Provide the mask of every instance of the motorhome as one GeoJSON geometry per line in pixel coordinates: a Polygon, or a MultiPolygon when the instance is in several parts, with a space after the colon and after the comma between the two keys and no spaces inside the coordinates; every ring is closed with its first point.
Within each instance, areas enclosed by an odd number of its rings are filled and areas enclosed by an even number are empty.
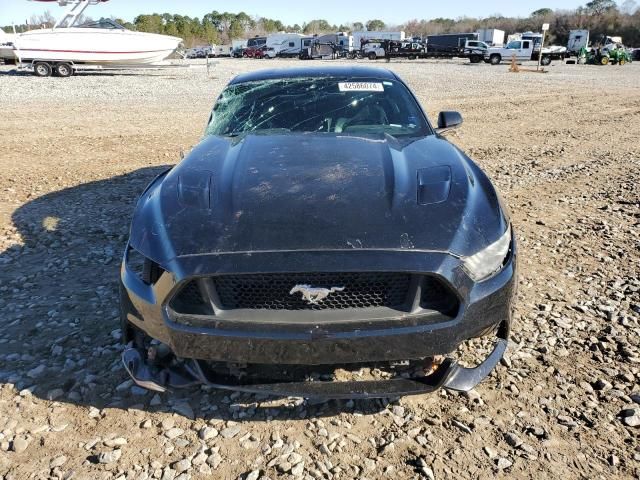
{"type": "Polygon", "coordinates": [[[266,36],[266,44],[268,48],[273,48],[277,56],[290,57],[296,57],[300,55],[301,47],[301,41],[304,35],[297,33],[289,33],[282,32],[266,36]]]}

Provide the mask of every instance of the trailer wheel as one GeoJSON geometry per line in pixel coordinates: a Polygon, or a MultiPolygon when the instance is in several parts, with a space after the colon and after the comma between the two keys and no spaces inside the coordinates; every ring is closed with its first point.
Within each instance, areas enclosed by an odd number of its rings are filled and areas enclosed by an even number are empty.
{"type": "Polygon", "coordinates": [[[368,57],[369,60],[376,60],[377,58],[377,56],[375,52],[369,52],[368,57]]]}
{"type": "Polygon", "coordinates": [[[542,56],[540,63],[544,66],[547,66],[551,64],[551,57],[549,56],[542,56]]]}
{"type": "Polygon", "coordinates": [[[39,77],[47,77],[51,75],[52,73],[52,69],[50,65],[48,63],[44,62],[38,62],[34,64],[34,74],[39,77]]]}
{"type": "Polygon", "coordinates": [[[482,61],[482,57],[478,55],[471,55],[470,58],[470,62],[474,64],[480,63],[482,61]]]}
{"type": "Polygon", "coordinates": [[[501,56],[498,54],[494,54],[490,56],[490,63],[493,65],[497,65],[501,63],[501,56]]]}
{"type": "Polygon", "coordinates": [[[415,60],[416,58],[417,57],[413,55],[409,55],[408,58],[410,60],[415,60]]]}
{"type": "Polygon", "coordinates": [[[57,65],[56,64],[55,71],[57,75],[57,76],[62,77],[64,78],[69,77],[73,74],[73,70],[71,66],[67,63],[61,63],[57,65]]]}

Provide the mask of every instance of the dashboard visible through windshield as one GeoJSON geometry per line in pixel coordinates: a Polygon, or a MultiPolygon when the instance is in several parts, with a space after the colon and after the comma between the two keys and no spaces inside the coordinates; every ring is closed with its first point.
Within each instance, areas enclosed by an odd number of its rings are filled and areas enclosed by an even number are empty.
{"type": "Polygon", "coordinates": [[[386,79],[304,78],[288,78],[245,82],[231,85],[223,91],[214,107],[212,115],[206,131],[206,135],[235,136],[251,132],[277,131],[282,132],[317,132],[351,134],[382,133],[394,136],[411,137],[428,135],[431,131],[419,106],[414,98],[402,83],[386,79]]]}

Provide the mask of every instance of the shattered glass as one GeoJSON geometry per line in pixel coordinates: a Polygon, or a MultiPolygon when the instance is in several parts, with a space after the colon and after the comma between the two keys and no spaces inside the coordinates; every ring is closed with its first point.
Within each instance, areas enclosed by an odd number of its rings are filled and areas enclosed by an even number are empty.
{"type": "Polygon", "coordinates": [[[304,132],[351,134],[386,134],[402,137],[415,137],[428,135],[430,130],[423,113],[414,98],[403,84],[394,81],[374,79],[319,78],[274,79],[239,83],[228,86],[219,97],[206,130],[206,135],[235,136],[252,132],[271,133],[304,132]]]}

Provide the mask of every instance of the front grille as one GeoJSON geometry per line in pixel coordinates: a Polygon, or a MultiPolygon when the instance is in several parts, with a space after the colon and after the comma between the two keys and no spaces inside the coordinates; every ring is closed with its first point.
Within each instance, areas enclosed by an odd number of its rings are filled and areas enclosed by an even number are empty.
{"type": "MultiPolygon", "coordinates": [[[[384,308],[410,312],[420,309],[455,316],[459,306],[459,300],[452,290],[438,278],[434,276],[396,272],[341,272],[323,273],[288,273],[236,274],[215,276],[187,282],[171,300],[171,308],[177,314],[187,314],[224,316],[224,311],[245,310],[255,310],[284,312],[384,308]],[[312,288],[310,299],[316,299],[315,304],[304,297],[301,291],[291,293],[295,286],[308,286],[312,288]],[[331,292],[323,299],[317,299],[312,293],[318,293],[318,289],[326,289],[331,292]]],[[[373,310],[364,316],[373,314],[373,310]]]]}
{"type": "Polygon", "coordinates": [[[221,308],[225,310],[238,309],[283,310],[317,310],[374,308],[379,307],[397,308],[406,304],[411,280],[411,274],[382,272],[361,272],[355,273],[342,272],[338,273],[281,273],[259,274],[227,275],[212,278],[219,298],[221,308]],[[305,301],[301,293],[289,293],[297,285],[307,285],[317,288],[327,288],[338,287],[323,300],[316,304],[305,301]]]}

